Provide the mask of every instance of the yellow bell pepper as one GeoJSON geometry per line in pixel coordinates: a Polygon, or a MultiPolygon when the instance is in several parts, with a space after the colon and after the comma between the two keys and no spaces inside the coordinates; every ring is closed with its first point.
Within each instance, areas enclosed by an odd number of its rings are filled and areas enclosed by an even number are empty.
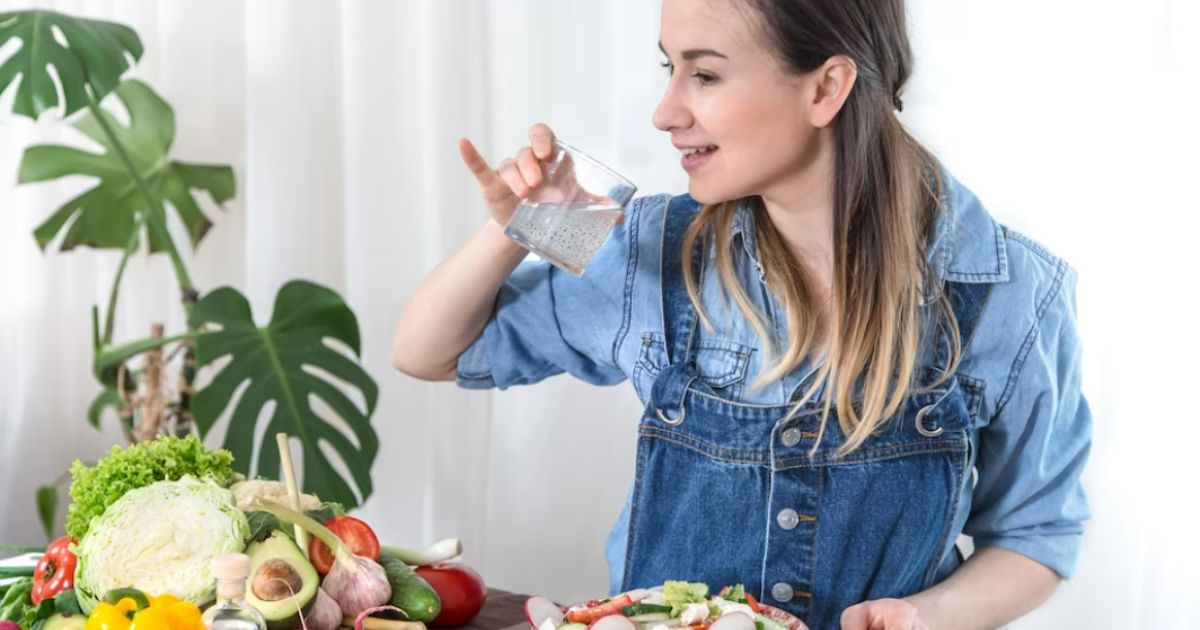
{"type": "Polygon", "coordinates": [[[149,598],[144,594],[134,589],[117,589],[105,595],[104,601],[98,604],[87,620],[84,630],[205,630],[199,608],[194,603],[182,601],[173,595],[167,594],[149,598]]]}

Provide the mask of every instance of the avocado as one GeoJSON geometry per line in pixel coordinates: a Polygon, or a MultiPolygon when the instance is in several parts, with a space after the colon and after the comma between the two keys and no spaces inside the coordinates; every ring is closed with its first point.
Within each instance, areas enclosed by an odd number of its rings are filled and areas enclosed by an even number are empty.
{"type": "Polygon", "coordinates": [[[308,612],[315,602],[319,586],[319,577],[315,569],[290,537],[281,531],[275,530],[262,541],[251,543],[245,553],[250,557],[251,569],[245,599],[247,603],[259,611],[267,622],[267,630],[288,630],[301,627],[300,615],[308,612]]]}
{"type": "Polygon", "coordinates": [[[56,613],[41,621],[40,630],[84,630],[88,616],[80,614],[56,613]]]}

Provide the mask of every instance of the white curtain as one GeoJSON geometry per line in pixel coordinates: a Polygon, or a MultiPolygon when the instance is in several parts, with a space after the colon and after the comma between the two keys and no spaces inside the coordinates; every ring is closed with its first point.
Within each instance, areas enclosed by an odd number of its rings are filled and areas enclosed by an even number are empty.
{"type": "MultiPolygon", "coordinates": [[[[606,592],[603,544],[631,478],[639,406],[630,387],[592,388],[564,377],[495,394],[415,381],[391,371],[387,355],[396,316],[419,279],[477,229],[485,215],[475,184],[459,160],[454,141],[469,136],[494,164],[526,143],[529,125],[541,121],[639,183],[641,194],[686,191],[676,152],[649,119],[666,83],[657,48],[660,3],[643,0],[402,1],[0,0],[0,11],[32,6],[127,23],[139,31],[147,51],[135,72],[169,100],[178,116],[173,156],[186,161],[233,164],[239,193],[221,212],[208,205],[216,225],[190,261],[194,281],[204,291],[231,284],[249,296],[257,319],[267,319],[278,287],[291,278],[307,278],[338,290],[359,316],[366,366],[382,389],[374,424],[384,446],[374,468],[375,493],[360,512],[386,543],[416,546],[447,536],[462,537],[469,562],[495,587],[574,601],[606,592]]],[[[904,120],[1003,221],[1045,243],[1080,269],[1079,307],[1085,348],[1085,388],[1096,415],[1095,447],[1086,480],[1094,509],[1078,574],[1047,605],[1012,628],[1123,627],[1190,628],[1200,626],[1200,561],[1191,542],[1196,515],[1190,451],[1197,439],[1192,360],[1200,350],[1191,309],[1198,205],[1191,186],[1196,177],[1200,10],[1192,0],[965,2],[961,0],[912,0],[908,8],[918,69],[905,95],[904,120]]],[[[40,543],[32,493],[78,458],[94,460],[121,437],[111,417],[95,432],[83,419],[96,388],[90,374],[90,305],[105,302],[118,257],[110,252],[40,253],[30,235],[35,225],[88,181],[14,187],[21,152],[32,143],[80,141],[49,114],[37,124],[0,113],[0,440],[0,542],[40,543]]],[[[132,262],[122,289],[117,338],[144,337],[152,320],[178,331],[183,325],[174,278],[164,257],[140,257],[132,262]]],[[[0,112],[11,111],[12,92],[0,98],[0,112]]]]}

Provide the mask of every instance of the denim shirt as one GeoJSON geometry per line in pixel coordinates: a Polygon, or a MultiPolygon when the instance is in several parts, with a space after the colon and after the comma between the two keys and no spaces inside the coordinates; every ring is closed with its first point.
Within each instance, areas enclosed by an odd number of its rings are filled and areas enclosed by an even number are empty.
{"type": "MultiPolygon", "coordinates": [[[[976,549],[995,545],[1025,555],[1068,579],[1076,567],[1083,522],[1091,515],[1080,477],[1091,446],[1091,413],[1080,389],[1080,348],[1075,315],[1076,272],[1042,245],[996,222],[970,190],[945,173],[946,193],[925,253],[938,282],[922,291],[926,305],[938,297],[944,282],[992,284],[988,300],[957,370],[983,389],[971,417],[970,452],[975,481],[964,485],[954,529],[972,537],[976,549]]],[[[530,384],[564,372],[595,385],[613,385],[629,380],[645,404],[665,352],[660,261],[665,211],[671,195],[637,197],[580,279],[543,262],[523,262],[499,290],[493,315],[478,339],[458,358],[457,381],[462,388],[480,389],[530,384]]],[[[794,400],[816,368],[806,362],[782,379],[757,390],[750,386],[764,366],[760,340],[738,310],[725,301],[711,263],[701,281],[701,299],[715,330],[700,327],[696,363],[703,381],[726,398],[752,404],[779,405],[794,400]]],[[[744,203],[736,210],[731,244],[736,273],[753,304],[775,324],[778,337],[786,339],[786,317],[768,287],[757,257],[753,211],[744,203]]],[[[629,499],[609,536],[606,552],[610,567],[610,594],[618,591],[627,536],[629,499]]],[[[958,565],[956,561],[942,572],[941,580],[958,565]]]]}

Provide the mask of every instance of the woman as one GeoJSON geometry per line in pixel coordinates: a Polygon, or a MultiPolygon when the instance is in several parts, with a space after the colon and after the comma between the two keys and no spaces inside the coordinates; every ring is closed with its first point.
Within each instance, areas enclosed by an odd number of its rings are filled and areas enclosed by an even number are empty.
{"type": "Polygon", "coordinates": [[[636,198],[583,277],[577,280],[544,263],[518,265],[526,253],[502,233],[512,209],[542,183],[539,161],[551,157],[553,133],[543,124],[532,127],[530,144],[492,170],[468,140],[459,141],[463,159],[480,183],[492,217],[470,242],[424,278],[402,314],[393,349],[394,366],[412,376],[480,388],[532,383],[563,371],[601,386],[630,379],[647,409],[640,423],[636,480],[607,545],[613,592],[679,579],[747,585],[747,592],[797,615],[814,628],[984,628],[1002,625],[1041,604],[1073,569],[1088,508],[1079,478],[1090,447],[1090,413],[1080,391],[1073,270],[1037,243],[1000,225],[902,126],[895,113],[912,67],[902,0],[663,0],[661,42],[671,80],[652,121],[684,152],[690,194],[636,198]],[[965,563],[955,544],[960,532],[973,537],[975,551],[965,563]]]}

